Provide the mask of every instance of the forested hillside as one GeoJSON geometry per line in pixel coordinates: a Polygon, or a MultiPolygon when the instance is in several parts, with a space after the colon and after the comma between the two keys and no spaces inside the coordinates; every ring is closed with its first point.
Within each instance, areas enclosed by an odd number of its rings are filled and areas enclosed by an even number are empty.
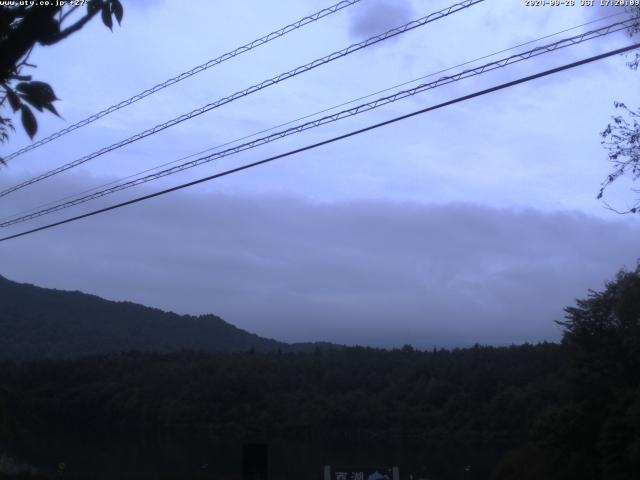
{"type": "Polygon", "coordinates": [[[377,461],[379,455],[402,466],[403,472],[419,471],[435,480],[456,479],[532,480],[536,479],[626,480],[640,476],[640,269],[622,273],[601,292],[594,292],[567,309],[562,343],[417,352],[410,346],[390,351],[367,348],[349,348],[299,353],[278,351],[229,353],[181,352],[169,354],[132,352],[79,358],[22,362],[0,361],[0,450],[38,466],[39,449],[27,448],[40,438],[53,436],[58,443],[103,439],[100,449],[145,435],[216,439],[223,446],[245,441],[275,443],[282,437],[316,451],[315,463],[283,453],[280,463],[299,462],[288,470],[303,478],[316,478],[322,461],[331,461],[323,449],[338,442],[357,442],[360,457],[377,461]],[[401,442],[394,457],[389,442],[401,442]],[[467,463],[473,470],[460,470],[467,463]]]}
{"type": "MultiPolygon", "coordinates": [[[[4,421],[12,434],[24,437],[46,432],[79,432],[79,436],[107,431],[114,436],[128,437],[151,432],[213,437],[222,440],[269,441],[276,438],[293,438],[303,442],[323,438],[370,442],[419,441],[444,459],[456,454],[470,457],[479,472],[489,473],[500,456],[511,447],[525,440],[533,418],[560,400],[559,373],[566,361],[563,350],[555,344],[506,348],[479,347],[455,351],[417,352],[408,347],[393,351],[358,348],[312,353],[225,353],[127,354],[21,364],[5,363],[0,365],[4,401],[9,409],[21,405],[15,416],[4,421]],[[473,451],[490,452],[490,456],[474,455],[473,451]]],[[[443,475],[449,469],[445,462],[435,469],[443,475]]]]}
{"type": "Polygon", "coordinates": [[[79,292],[72,292],[41,288],[32,285],[15,283],[0,276],[0,358],[22,360],[116,353],[130,350],[160,352],[173,352],[182,350],[223,351],[246,351],[252,349],[257,351],[288,350],[306,350],[327,346],[322,344],[299,344],[294,346],[271,339],[263,338],[238,328],[213,315],[194,316],[171,313],[128,302],[115,302],[79,292]]]}

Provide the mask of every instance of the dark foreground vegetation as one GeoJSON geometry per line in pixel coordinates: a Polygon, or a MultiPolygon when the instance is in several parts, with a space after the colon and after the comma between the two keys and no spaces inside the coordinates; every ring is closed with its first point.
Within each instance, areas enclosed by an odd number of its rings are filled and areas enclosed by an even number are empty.
{"type": "MultiPolygon", "coordinates": [[[[594,293],[567,310],[562,343],[516,346],[505,348],[484,347],[418,352],[408,346],[394,351],[354,348],[310,352],[179,353],[129,353],[26,362],[6,361],[0,364],[0,449],[17,460],[39,466],[28,447],[47,437],[63,442],[75,438],[102,438],[120,442],[139,437],[205,438],[219,445],[253,441],[287,445],[279,453],[282,462],[289,462],[289,474],[272,475],[277,478],[319,478],[322,463],[348,462],[348,458],[328,453],[328,445],[370,446],[379,452],[374,458],[360,456],[358,461],[400,465],[402,479],[410,472],[432,479],[537,479],[624,480],[640,477],[640,268],[633,272],[623,272],[600,293],[594,293]],[[314,447],[318,454],[305,457],[294,449],[306,444],[314,447]]],[[[211,473],[208,478],[232,478],[211,473]]]]}

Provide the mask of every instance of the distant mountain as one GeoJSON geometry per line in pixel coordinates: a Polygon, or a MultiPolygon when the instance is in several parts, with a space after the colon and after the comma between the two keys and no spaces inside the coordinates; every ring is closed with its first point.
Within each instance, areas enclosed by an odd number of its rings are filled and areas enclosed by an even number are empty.
{"type": "Polygon", "coordinates": [[[177,314],[129,302],[116,302],[80,292],[41,288],[30,284],[20,284],[0,276],[0,358],[22,360],[115,353],[127,351],[162,352],[173,352],[183,350],[198,350],[210,352],[259,351],[305,351],[332,346],[324,343],[289,344],[261,337],[238,328],[213,315],[194,316],[177,314]]]}

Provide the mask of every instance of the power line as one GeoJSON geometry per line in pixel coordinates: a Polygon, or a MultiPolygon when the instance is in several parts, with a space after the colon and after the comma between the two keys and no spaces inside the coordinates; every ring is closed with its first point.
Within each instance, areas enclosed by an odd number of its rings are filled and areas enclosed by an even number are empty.
{"type": "Polygon", "coordinates": [[[626,14],[625,12],[620,12],[574,26],[491,53],[411,80],[385,88],[309,114],[285,122],[208,148],[144,170],[70,195],[0,218],[0,222],[20,216],[74,198],[87,193],[99,190],[122,181],[131,179],[153,171],[203,154],[256,136],[330,111],[392,90],[458,68],[517,48],[535,43],[545,39],[595,23],[626,14]]]}
{"type": "Polygon", "coordinates": [[[0,223],[0,227],[6,227],[64,209],[151,181],[231,155],[274,141],[289,135],[297,133],[345,118],[356,115],[422,92],[437,87],[477,75],[543,54],[580,43],[628,28],[630,21],[616,23],[605,27],[568,38],[515,55],[478,67],[466,70],[455,75],[441,78],[434,82],[422,85],[381,98],[367,104],[363,104],[277,133],[219,152],[143,177],[82,197],[0,223]]]}
{"type": "Polygon", "coordinates": [[[142,177],[107,188],[100,191],[5,221],[0,223],[0,227],[7,227],[68,208],[111,194],[130,188],[207,163],[281,139],[281,138],[366,112],[428,90],[475,76],[541,55],[571,46],[628,28],[634,22],[631,20],[619,22],[588,32],[564,39],[476,67],[462,71],[454,75],[442,77],[435,81],[419,85],[410,89],[397,92],[391,95],[304,123],[276,133],[218,152],[142,177]]]}
{"type": "Polygon", "coordinates": [[[82,164],[97,157],[159,132],[207,112],[213,109],[266,88],[335,60],[346,56],[354,52],[440,19],[486,0],[464,0],[464,1],[405,24],[359,43],[353,44],[346,48],[289,71],[218,100],[149,129],[71,162],[30,179],[0,192],[1,197],[82,164]]]}
{"type": "Polygon", "coordinates": [[[400,116],[354,131],[261,160],[176,186],[160,191],[80,215],[12,235],[0,238],[0,242],[2,242],[65,224],[160,196],[248,169],[341,140],[403,120],[448,106],[511,87],[520,84],[557,73],[635,49],[640,48],[640,42],[632,45],[614,50],[578,61],[521,78],[435,105],[400,116]]]}
{"type": "Polygon", "coordinates": [[[302,27],[357,3],[362,0],[343,0],[329,7],[302,18],[297,21],[221,55],[152,87],[86,118],[6,156],[3,160],[7,161],[50,142],[116,111],[132,104],[146,97],[219,64],[272,41],[302,27]]]}

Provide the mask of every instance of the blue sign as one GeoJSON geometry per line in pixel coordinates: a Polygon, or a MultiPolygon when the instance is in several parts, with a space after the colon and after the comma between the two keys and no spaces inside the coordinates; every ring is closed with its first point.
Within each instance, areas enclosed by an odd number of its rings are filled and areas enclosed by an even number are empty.
{"type": "Polygon", "coordinates": [[[399,471],[397,467],[351,467],[329,466],[325,466],[325,471],[324,480],[399,480],[399,471]]]}

